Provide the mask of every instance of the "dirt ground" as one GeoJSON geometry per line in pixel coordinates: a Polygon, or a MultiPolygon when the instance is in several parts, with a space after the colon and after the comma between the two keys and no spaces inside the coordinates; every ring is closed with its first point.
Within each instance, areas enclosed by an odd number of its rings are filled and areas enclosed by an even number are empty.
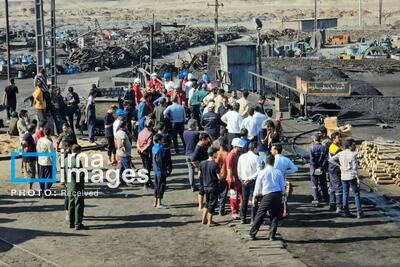
{"type": "MultiPolygon", "coordinates": [[[[68,229],[61,197],[43,200],[36,198],[10,197],[10,190],[8,167],[9,162],[0,162],[1,189],[0,210],[0,237],[37,254],[59,265],[78,266],[125,266],[129,265],[152,266],[177,266],[242,265],[260,266],[261,262],[251,256],[249,252],[231,230],[226,226],[230,216],[216,218],[223,226],[210,229],[200,224],[200,215],[196,207],[197,195],[188,190],[186,165],[180,156],[174,163],[174,175],[168,180],[169,188],[164,201],[171,207],[167,211],[152,208],[153,192],[143,190],[142,186],[137,185],[116,189],[110,189],[105,185],[88,185],[87,190],[99,193],[99,197],[86,197],[85,223],[90,229],[80,232],[68,229]]],[[[0,241],[0,266],[1,261],[14,266],[31,265],[31,260],[35,259],[35,265],[46,263],[0,241]]]]}
{"type": "MultiPolygon", "coordinates": [[[[56,14],[59,24],[70,28],[93,26],[95,18],[99,19],[100,24],[105,27],[132,28],[140,28],[145,21],[150,21],[153,13],[158,20],[183,22],[190,24],[213,26],[214,7],[207,7],[207,3],[214,3],[214,1],[158,0],[150,1],[128,0],[92,0],[84,1],[72,0],[70,1],[58,1],[56,14]]],[[[313,17],[314,7],[314,1],[304,0],[270,0],[266,1],[254,0],[227,0],[219,2],[225,4],[220,10],[220,24],[236,24],[254,28],[251,19],[257,16],[262,18],[270,28],[282,28],[282,21],[287,21],[299,18],[308,18],[313,17]]],[[[340,17],[339,25],[355,27],[358,23],[358,1],[336,0],[318,1],[319,17],[340,17]]],[[[33,26],[33,5],[28,2],[14,3],[10,1],[10,9],[13,25],[23,28],[33,26]]],[[[383,23],[389,25],[399,25],[400,6],[397,0],[385,0],[383,8],[383,23]]],[[[378,1],[363,1],[363,8],[364,24],[369,26],[378,24],[378,1]]],[[[284,22],[284,27],[298,27],[295,22],[284,22]]],[[[45,3],[45,10],[48,11],[50,3],[45,3]]],[[[5,21],[0,20],[0,27],[5,21]]]]}
{"type": "MultiPolygon", "coordinates": [[[[112,265],[181,266],[217,265],[224,266],[267,266],[272,262],[277,262],[277,266],[283,266],[278,261],[285,259],[285,266],[298,266],[304,263],[310,266],[396,266],[400,260],[396,248],[400,245],[400,236],[398,230],[400,219],[400,210],[383,197],[382,191],[371,192],[369,187],[363,185],[362,196],[364,209],[367,217],[361,220],[350,218],[342,218],[327,210],[327,206],[316,208],[311,206],[310,185],[307,166],[298,161],[300,172],[287,178],[294,183],[294,194],[290,201],[290,217],[284,221],[278,231],[286,249],[266,246],[268,241],[263,240],[266,228],[262,228],[260,235],[261,241],[256,245],[244,239],[250,226],[248,225],[232,231],[232,223],[229,216],[215,218],[222,226],[210,229],[200,224],[200,215],[196,207],[196,194],[191,192],[187,185],[187,169],[182,157],[174,157],[174,173],[168,180],[168,188],[164,202],[171,207],[167,210],[159,210],[152,207],[152,191],[145,191],[139,184],[111,190],[104,184],[99,185],[89,184],[87,190],[93,192],[99,192],[98,196],[86,198],[85,223],[90,230],[76,231],[67,228],[62,197],[41,200],[37,198],[10,197],[10,188],[22,189],[26,186],[11,185],[9,181],[9,162],[0,161],[0,223],[0,266],[8,264],[14,266],[29,265],[108,266],[112,265]],[[17,244],[20,248],[13,248],[2,240],[17,244]],[[35,255],[23,252],[21,248],[35,253],[35,255]],[[259,251],[254,255],[254,247],[259,251]]],[[[292,121],[284,121],[285,134],[289,139],[299,132],[315,126],[292,121]]],[[[399,194],[400,188],[396,187],[392,194],[399,194]]],[[[306,142],[309,137],[305,137],[298,142],[306,142]]],[[[291,156],[288,146],[286,155],[291,156]]],[[[140,165],[136,159],[135,164],[140,165]]]]}

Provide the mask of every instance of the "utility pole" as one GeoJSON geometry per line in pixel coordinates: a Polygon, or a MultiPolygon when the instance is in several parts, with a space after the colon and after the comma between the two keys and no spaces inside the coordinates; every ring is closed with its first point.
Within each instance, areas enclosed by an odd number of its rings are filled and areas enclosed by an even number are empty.
{"type": "Polygon", "coordinates": [[[383,5],[383,0],[379,0],[379,25],[382,25],[382,21],[383,5]]]}
{"type": "Polygon", "coordinates": [[[215,7],[214,29],[215,47],[215,54],[217,57],[218,53],[218,30],[219,30],[218,26],[219,16],[218,11],[219,13],[219,7],[223,7],[224,6],[223,3],[219,3],[219,1],[217,0],[215,0],[215,4],[207,4],[209,8],[211,6],[215,7]]]}
{"type": "Polygon", "coordinates": [[[318,27],[318,23],[317,10],[317,0],[315,0],[314,7],[314,29],[315,37],[317,32],[318,27]]]}
{"type": "Polygon", "coordinates": [[[57,61],[57,52],[56,31],[56,10],[55,1],[57,0],[51,0],[51,49],[50,54],[51,52],[50,63],[51,84],[51,85],[53,89],[57,88],[57,69],[56,65],[57,61]]]}
{"type": "Polygon", "coordinates": [[[6,37],[7,55],[7,77],[9,81],[10,79],[10,39],[9,22],[9,15],[8,0],[5,0],[5,8],[6,26],[6,37]]]}
{"type": "Polygon", "coordinates": [[[362,0],[359,0],[359,26],[361,29],[363,22],[363,18],[362,20],[363,13],[362,15],[363,10],[361,9],[363,9],[362,4],[362,0]]]}

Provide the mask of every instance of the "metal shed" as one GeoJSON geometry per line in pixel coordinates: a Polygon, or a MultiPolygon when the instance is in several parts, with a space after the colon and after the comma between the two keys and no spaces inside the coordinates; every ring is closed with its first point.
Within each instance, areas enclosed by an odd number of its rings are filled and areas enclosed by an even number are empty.
{"type": "Polygon", "coordinates": [[[229,75],[229,79],[232,85],[224,85],[225,90],[233,89],[242,90],[250,90],[253,88],[253,84],[252,78],[249,72],[256,72],[256,44],[251,43],[247,42],[231,42],[229,43],[221,44],[221,53],[220,60],[221,70],[229,75]]]}
{"type": "MultiPolygon", "coordinates": [[[[318,18],[317,21],[317,28],[321,30],[323,29],[336,28],[338,25],[338,19],[337,17],[334,17],[330,18],[318,18]]],[[[292,20],[299,23],[299,31],[304,32],[313,32],[314,30],[314,23],[315,19],[313,18],[308,18],[306,19],[300,19],[292,20]]]]}

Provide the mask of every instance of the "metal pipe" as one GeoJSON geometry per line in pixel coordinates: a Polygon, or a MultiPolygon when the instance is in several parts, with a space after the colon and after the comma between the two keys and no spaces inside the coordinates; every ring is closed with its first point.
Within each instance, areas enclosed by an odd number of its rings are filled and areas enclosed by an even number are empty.
{"type": "Polygon", "coordinates": [[[5,10],[6,28],[6,37],[7,55],[7,74],[8,82],[10,79],[10,71],[11,67],[10,60],[10,49],[11,51],[10,43],[10,39],[9,20],[9,11],[8,0],[5,0],[5,10]]]}
{"type": "Polygon", "coordinates": [[[379,25],[382,25],[382,20],[383,4],[383,0],[379,0],[379,25]]]}

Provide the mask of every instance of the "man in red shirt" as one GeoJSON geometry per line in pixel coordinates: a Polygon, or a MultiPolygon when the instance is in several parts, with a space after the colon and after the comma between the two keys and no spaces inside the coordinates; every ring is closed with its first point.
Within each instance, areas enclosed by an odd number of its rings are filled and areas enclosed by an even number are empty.
{"type": "Polygon", "coordinates": [[[152,73],[150,77],[150,80],[147,82],[146,87],[148,91],[153,87],[160,93],[162,92],[162,88],[161,84],[157,79],[157,75],[156,73],[152,73]]]}
{"type": "Polygon", "coordinates": [[[131,87],[131,90],[133,90],[135,94],[136,98],[136,103],[140,103],[143,97],[143,95],[140,85],[140,81],[139,79],[135,79],[134,82],[131,87]]]}
{"type": "Polygon", "coordinates": [[[172,91],[170,91],[166,94],[172,99],[175,96],[179,97],[178,98],[178,103],[186,108],[187,106],[186,100],[186,96],[185,92],[183,92],[181,88],[179,88],[179,87],[172,91]]]}
{"type": "Polygon", "coordinates": [[[137,143],[137,149],[142,161],[142,168],[147,170],[148,172],[149,181],[145,184],[145,188],[150,187],[152,187],[153,183],[150,177],[151,177],[150,174],[152,166],[152,154],[151,154],[153,143],[153,135],[154,133],[153,128],[154,124],[153,120],[149,119],[148,118],[145,122],[145,128],[139,133],[137,143]]]}
{"type": "Polygon", "coordinates": [[[39,126],[39,130],[36,132],[34,138],[36,144],[37,142],[40,138],[45,137],[44,129],[46,125],[46,122],[42,122],[44,121],[40,122],[39,126]]]}
{"type": "Polygon", "coordinates": [[[244,145],[240,138],[234,138],[232,141],[232,145],[233,149],[229,153],[226,159],[227,177],[227,182],[229,190],[230,200],[230,204],[233,218],[236,219],[240,218],[239,213],[239,204],[242,200],[242,185],[240,180],[238,176],[237,165],[238,167],[238,160],[242,149],[244,145]]]}

